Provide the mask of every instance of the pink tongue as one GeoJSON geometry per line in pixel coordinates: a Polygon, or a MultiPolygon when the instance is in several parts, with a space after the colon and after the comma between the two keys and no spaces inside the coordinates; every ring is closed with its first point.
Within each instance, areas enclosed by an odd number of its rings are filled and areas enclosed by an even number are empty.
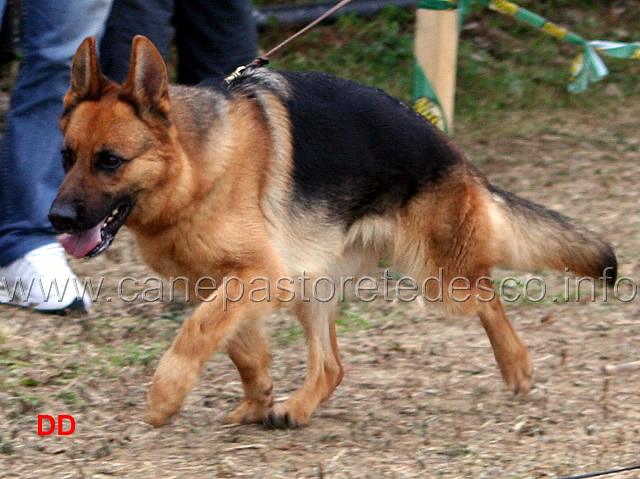
{"type": "Polygon", "coordinates": [[[61,235],[58,239],[67,252],[77,258],[82,258],[102,242],[101,229],[103,222],[100,223],[88,231],[81,233],[61,235]]]}

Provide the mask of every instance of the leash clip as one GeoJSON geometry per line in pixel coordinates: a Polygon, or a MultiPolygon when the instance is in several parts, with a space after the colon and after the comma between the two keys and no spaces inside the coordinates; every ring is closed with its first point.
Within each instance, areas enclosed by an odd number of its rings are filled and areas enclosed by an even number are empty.
{"type": "Polygon", "coordinates": [[[228,85],[234,80],[242,76],[245,71],[248,67],[261,67],[268,64],[269,62],[268,58],[262,57],[258,57],[253,60],[250,64],[238,67],[231,75],[227,76],[224,80],[228,85]]]}
{"type": "Polygon", "coordinates": [[[224,80],[228,85],[230,83],[234,80],[242,75],[246,68],[246,66],[242,65],[244,66],[239,66],[231,75],[227,76],[224,80]]]}

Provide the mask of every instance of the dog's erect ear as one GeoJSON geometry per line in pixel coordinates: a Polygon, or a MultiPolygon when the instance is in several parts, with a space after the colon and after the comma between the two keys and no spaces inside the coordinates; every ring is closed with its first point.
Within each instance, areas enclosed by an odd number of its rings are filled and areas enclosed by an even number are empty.
{"type": "Polygon", "coordinates": [[[134,105],[139,115],[150,113],[158,114],[165,119],[168,119],[170,107],[168,89],[168,73],[163,58],[150,40],[144,36],[139,35],[133,38],[130,66],[128,74],[119,96],[121,100],[126,101],[134,105]]]}
{"type": "Polygon", "coordinates": [[[96,51],[96,41],[94,37],[87,37],[78,48],[73,58],[71,72],[71,88],[65,96],[63,101],[66,112],[72,109],[79,103],[86,100],[98,100],[103,93],[110,88],[115,87],[115,84],[109,81],[101,72],[98,63],[96,51]]]}

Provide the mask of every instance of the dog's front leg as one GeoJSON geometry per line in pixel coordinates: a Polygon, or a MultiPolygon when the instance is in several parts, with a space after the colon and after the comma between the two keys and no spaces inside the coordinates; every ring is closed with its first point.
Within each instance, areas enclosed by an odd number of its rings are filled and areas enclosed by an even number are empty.
{"type": "Polygon", "coordinates": [[[257,320],[246,321],[232,338],[228,341],[227,350],[229,356],[237,368],[241,378],[244,390],[244,398],[235,410],[225,417],[225,423],[250,423],[263,422],[267,412],[272,403],[273,395],[273,383],[268,370],[271,360],[271,355],[268,342],[263,330],[261,321],[257,320]]]}
{"type": "Polygon", "coordinates": [[[215,298],[202,304],[190,318],[185,321],[179,334],[170,348],[163,356],[154,375],[153,380],[148,396],[148,405],[147,422],[156,427],[164,426],[171,417],[178,412],[184,400],[194,385],[202,367],[212,353],[225,347],[227,343],[245,322],[255,320],[272,309],[273,302],[254,302],[244,290],[244,285],[250,284],[252,276],[248,274],[234,276],[239,280],[228,283],[223,290],[216,293],[215,298]]]}
{"type": "Polygon", "coordinates": [[[286,401],[274,404],[264,420],[267,426],[278,428],[288,428],[302,426],[308,424],[312,413],[319,404],[329,399],[332,394],[341,381],[344,373],[341,361],[336,337],[335,320],[337,301],[321,302],[314,299],[310,303],[300,302],[296,304],[296,312],[305,332],[308,350],[308,356],[306,376],[303,386],[286,401]]]}

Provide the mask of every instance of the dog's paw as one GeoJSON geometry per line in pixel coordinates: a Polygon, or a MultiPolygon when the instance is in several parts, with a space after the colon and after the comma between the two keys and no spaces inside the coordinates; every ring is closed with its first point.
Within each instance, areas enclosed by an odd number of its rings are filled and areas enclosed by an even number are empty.
{"type": "Polygon", "coordinates": [[[145,421],[155,427],[160,427],[166,425],[172,416],[176,415],[180,410],[184,400],[195,382],[197,375],[192,369],[175,367],[171,368],[170,361],[163,361],[168,355],[164,356],[154,376],[152,384],[147,397],[148,403],[148,408],[145,421]]]}
{"type": "Polygon", "coordinates": [[[148,406],[145,421],[154,427],[158,428],[167,425],[170,419],[180,411],[182,403],[182,395],[175,396],[171,394],[171,388],[167,387],[162,381],[158,381],[156,376],[148,395],[148,406]]]}
{"type": "Polygon", "coordinates": [[[156,428],[162,427],[168,424],[171,418],[176,415],[179,409],[174,411],[175,412],[168,411],[158,407],[154,408],[150,407],[147,412],[145,417],[145,421],[152,426],[156,428]]]}
{"type": "Polygon", "coordinates": [[[269,405],[253,400],[243,399],[236,409],[235,409],[224,418],[224,423],[229,424],[250,424],[263,422],[269,408],[269,405]]]}
{"type": "Polygon", "coordinates": [[[532,382],[533,366],[528,352],[526,348],[524,348],[515,355],[514,355],[513,359],[508,362],[508,366],[502,371],[502,373],[507,389],[515,394],[526,394],[530,391],[532,382]]]}
{"type": "Polygon", "coordinates": [[[309,422],[309,415],[299,410],[298,411],[287,401],[276,404],[272,407],[264,418],[264,425],[269,428],[286,429],[296,428],[307,425],[309,422]]]}

